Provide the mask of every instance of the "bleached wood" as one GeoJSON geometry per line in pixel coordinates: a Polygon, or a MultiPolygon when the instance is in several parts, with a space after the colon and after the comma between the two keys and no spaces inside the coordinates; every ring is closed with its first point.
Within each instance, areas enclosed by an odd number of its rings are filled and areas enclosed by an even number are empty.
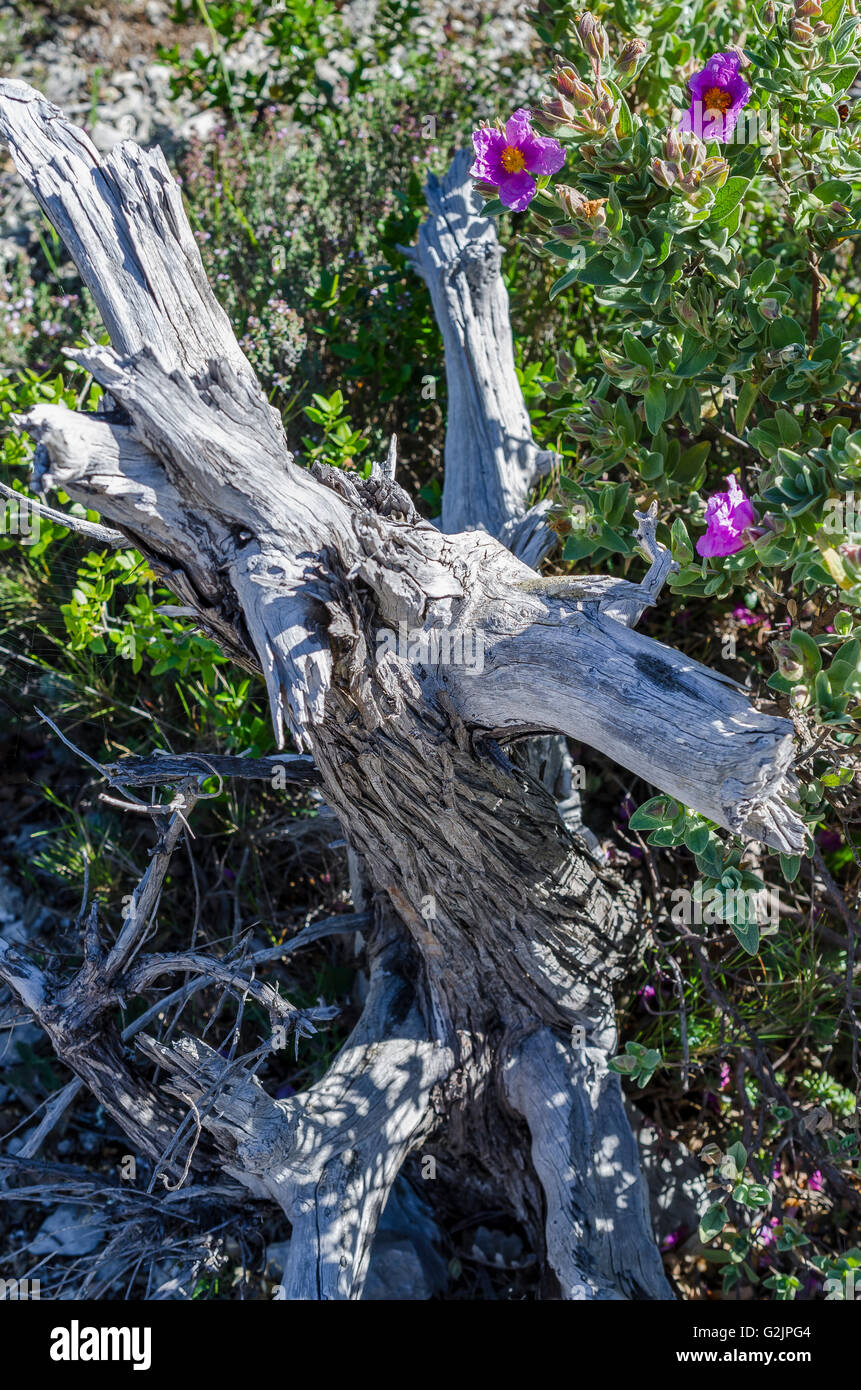
{"type": "Polygon", "coordinates": [[[429,215],[421,225],[413,265],[427,283],[444,342],[448,406],[441,526],[451,533],[482,526],[533,565],[557,542],[554,534],[543,520],[543,508],[524,521],[529,493],[539,478],[553,466],[555,454],[536,446],[515,368],[507,293],[500,274],[501,250],[493,220],[481,215],[482,198],[473,191],[468,172],[472,156],[462,150],[441,180],[431,174],[426,186],[429,215]]]}
{"type": "Polygon", "coordinates": [[[269,1196],[280,1204],[293,1226],[282,1283],[283,1298],[305,1300],[360,1299],[373,1236],[388,1193],[407,1153],[430,1126],[430,1091],[452,1070],[453,1054],[440,1043],[430,1042],[405,973],[404,944],[392,940],[375,959],[368,998],[361,1019],[325,1077],[302,1094],[279,1103],[243,1072],[236,1076],[219,1054],[197,1039],[185,1038],[169,1049],[145,1037],[138,1040],[143,1051],[171,1074],[168,1090],[196,1107],[224,1157],[225,1171],[243,1182],[256,1196],[269,1196]]]}
{"type": "Polygon", "coordinates": [[[527,1037],[509,1061],[504,1074],[507,1095],[514,1109],[524,1117],[532,1137],[531,1153],[548,1201],[546,1223],[548,1257],[558,1276],[563,1298],[574,1300],[664,1300],[671,1295],[653,1239],[637,1148],[625,1110],[618,1076],[607,1070],[607,1053],[599,1048],[574,1046],[541,1029],[527,1037]]]}

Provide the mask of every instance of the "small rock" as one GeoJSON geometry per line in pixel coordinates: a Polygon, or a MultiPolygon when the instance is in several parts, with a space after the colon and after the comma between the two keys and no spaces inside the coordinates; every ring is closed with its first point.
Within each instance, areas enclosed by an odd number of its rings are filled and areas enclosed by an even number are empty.
{"type": "Polygon", "coordinates": [[[432,1292],[421,1261],[412,1242],[403,1236],[390,1240],[383,1235],[376,1238],[362,1299],[370,1301],[420,1301],[430,1299],[432,1292]]]}
{"type": "Polygon", "coordinates": [[[87,1207],[65,1204],[56,1208],[47,1218],[29,1245],[29,1253],[36,1255],[57,1254],[76,1257],[91,1253],[101,1242],[105,1233],[105,1226],[97,1224],[94,1214],[87,1207]]]}

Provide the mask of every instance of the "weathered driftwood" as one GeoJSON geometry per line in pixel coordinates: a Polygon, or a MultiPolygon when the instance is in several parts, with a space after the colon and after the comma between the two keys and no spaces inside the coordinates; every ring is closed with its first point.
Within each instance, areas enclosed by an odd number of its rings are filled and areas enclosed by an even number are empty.
{"type": "MultiPolygon", "coordinates": [[[[800,847],[801,825],[782,798],[791,791],[789,723],[757,712],[734,683],[632,629],[668,573],[669,559],[654,543],[654,516],[640,522],[653,565],[641,586],[611,579],[543,580],[526,564],[547,549],[543,510],[528,512],[529,489],[551,460],[534,446],[516,380],[495,233],[470,189],[463,158],[430,192],[431,211],[415,253],[444,333],[450,402],[441,529],[421,520],[393,477],[394,455],[366,482],[325,467],[308,473],[292,461],[277,413],[268,405],[207,283],[177,187],[161,155],[124,142],[101,160],[89,141],[28,86],[1,82],[0,127],[20,171],[71,251],[100,308],[113,345],[76,354],[109,393],[112,412],[88,417],[56,407],[37,407],[21,422],[37,441],[37,476],[97,510],[146,554],[204,630],[265,677],[279,747],[286,727],[313,756],[325,794],[374,893],[373,986],[363,1018],[326,1078],[296,1100],[277,1106],[245,1072],[192,1041],[141,1044],[172,1078],[146,1151],[164,1153],[178,1098],[190,1104],[207,1162],[214,1154],[252,1189],[282,1202],[295,1231],[285,1281],[287,1297],[359,1297],[374,1226],[401,1160],[421,1139],[482,1174],[486,1190],[520,1217],[544,1261],[546,1294],[589,1298],[670,1297],[650,1231],[635,1145],[607,1055],[615,1046],[612,992],[636,943],[637,896],[587,853],[561,820],[553,797],[499,741],[527,732],[577,737],[722,824],[786,852],[800,847]],[[411,630],[478,635],[484,660],[470,669],[388,639],[411,630]]],[[[45,1013],[45,983],[8,958],[0,970],[24,1003],[45,1013]]],[[[94,1078],[59,1028],[54,1043],[89,1086],[94,1078]]],[[[106,1087],[104,1102],[128,1129],[128,1107],[106,1087]]],[[[143,961],[134,983],[142,991],[151,983],[143,961]]]]}
{"type": "Polygon", "coordinates": [[[428,286],[436,317],[443,335],[449,415],[445,446],[445,483],[440,525],[449,534],[480,526],[496,536],[529,564],[534,564],[556,543],[556,534],[543,522],[547,507],[540,504],[528,511],[529,496],[537,481],[554,465],[555,454],[539,449],[533,441],[529,417],[515,372],[507,293],[500,273],[501,251],[493,221],[476,215],[476,203],[469,176],[470,154],[462,150],[444,180],[430,176],[425,190],[430,214],[419,230],[418,245],[409,256],[428,286]]]}

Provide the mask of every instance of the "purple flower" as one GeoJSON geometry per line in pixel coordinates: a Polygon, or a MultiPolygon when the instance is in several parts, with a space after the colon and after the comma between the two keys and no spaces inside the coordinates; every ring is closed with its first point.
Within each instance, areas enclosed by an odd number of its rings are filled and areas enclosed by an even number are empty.
{"type": "Polygon", "coordinates": [[[724,556],[732,554],[743,548],[747,543],[744,531],[756,521],[754,509],[733,475],[726,478],[728,489],[727,493],[717,493],[708,500],[706,508],[706,534],[696,542],[697,553],[704,557],[724,556]]]}
{"type": "Polygon", "coordinates": [[[729,1086],[731,1077],[730,1064],[726,1061],[721,1062],[719,1088],[722,1092],[729,1086]]]}
{"type": "Polygon", "coordinates": [[[483,127],[473,133],[473,144],[476,158],[470,172],[473,177],[498,188],[500,202],[515,211],[523,211],[537,192],[535,177],[554,175],[562,166],[565,159],[564,151],[557,140],[537,135],[532,131],[528,109],[520,108],[508,120],[504,133],[492,127],[483,127]]]}
{"type": "Polygon", "coordinates": [[[815,838],[820,850],[825,854],[830,854],[835,852],[841,848],[842,844],[842,837],[839,832],[826,828],[818,832],[815,838]]]}
{"type": "Polygon", "coordinates": [[[662,1249],[666,1250],[670,1250],[680,1243],[684,1237],[688,1234],[688,1229],[685,1225],[680,1227],[669,1233],[665,1236],[662,1242],[662,1249]]]}
{"type": "Polygon", "coordinates": [[[809,1191],[818,1192],[823,1190],[823,1180],[821,1170],[815,1170],[808,1178],[807,1186],[809,1191]]]}
{"type": "Polygon", "coordinates": [[[740,58],[738,53],[731,51],[712,55],[702,70],[691,78],[688,84],[692,99],[691,107],[682,118],[679,128],[683,131],[691,131],[702,139],[726,142],[731,139],[741,111],[750,99],[751,89],[740,74],[740,58]]]}
{"type": "Polygon", "coordinates": [[[740,605],[732,609],[732,616],[740,625],[749,626],[756,625],[764,621],[763,616],[754,614],[744,606],[740,605]]]}

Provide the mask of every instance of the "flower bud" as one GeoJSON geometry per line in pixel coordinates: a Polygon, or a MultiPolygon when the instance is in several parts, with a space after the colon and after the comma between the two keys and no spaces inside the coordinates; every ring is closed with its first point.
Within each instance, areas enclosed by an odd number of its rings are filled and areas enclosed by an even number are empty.
{"type": "Polygon", "coordinates": [[[849,208],[841,202],[835,201],[830,204],[830,211],[838,217],[843,218],[849,217],[850,213],[849,208]]]}
{"type": "Polygon", "coordinates": [[[700,318],[691,302],[686,298],[681,298],[676,301],[674,306],[677,317],[685,326],[702,335],[703,327],[700,318]]]}
{"type": "Polygon", "coordinates": [[[571,186],[561,184],[557,184],[554,190],[557,200],[569,217],[576,218],[581,217],[581,209],[586,200],[580,192],[571,186]]]}
{"type": "Polygon", "coordinates": [[[595,95],[571,65],[564,64],[562,60],[557,57],[556,62],[557,66],[554,72],[554,81],[557,89],[563,97],[572,101],[574,105],[585,110],[595,102],[595,95]]]}
{"type": "Polygon", "coordinates": [[[613,418],[613,408],[607,401],[599,397],[593,397],[588,398],[588,403],[593,413],[601,420],[608,420],[613,418]]]}
{"type": "Polygon", "coordinates": [[[664,151],[665,157],[669,160],[677,162],[681,161],[683,148],[679,133],[676,129],[671,127],[666,131],[664,139],[664,151]]]}
{"type": "Polygon", "coordinates": [[[772,0],[767,0],[760,13],[760,18],[762,23],[765,28],[770,28],[775,24],[777,15],[775,5],[772,0]]]}
{"type": "Polygon", "coordinates": [[[711,188],[720,188],[725,183],[729,173],[729,163],[721,157],[711,157],[706,159],[701,171],[702,185],[711,188]]]}
{"type": "Polygon", "coordinates": [[[578,244],[584,240],[582,230],[570,224],[556,224],[553,229],[553,233],[554,239],[560,240],[574,244],[578,244]]]}
{"type": "Polygon", "coordinates": [[[814,25],[813,30],[814,36],[818,38],[827,37],[831,32],[833,26],[825,21],[819,21],[814,25]]]}
{"type": "Polygon", "coordinates": [[[536,112],[536,119],[552,130],[558,125],[571,125],[578,119],[579,113],[577,109],[570,101],[563,97],[556,97],[545,100],[540,111],[536,112]]]}
{"type": "Polygon", "coordinates": [[[588,199],[575,188],[565,185],[557,185],[555,191],[558,199],[565,212],[573,219],[582,220],[596,227],[605,225],[606,215],[604,209],[607,199],[588,199]]]}
{"type": "Polygon", "coordinates": [[[822,12],[820,0],[794,0],[794,5],[795,15],[798,19],[805,18],[820,19],[822,12]]]}
{"type": "Polygon", "coordinates": [[[769,297],[761,300],[758,307],[762,317],[769,321],[775,321],[780,315],[780,304],[773,298],[769,297]]]}
{"type": "Polygon", "coordinates": [[[651,176],[661,186],[667,189],[671,189],[677,181],[679,176],[679,166],[665,162],[655,157],[652,161],[650,167],[651,176]]]}
{"type": "Polygon", "coordinates": [[[642,39],[633,39],[625,45],[616,61],[616,71],[620,76],[627,77],[634,73],[640,59],[647,50],[647,44],[642,39]]]}
{"type": "Polygon", "coordinates": [[[577,33],[584,50],[596,66],[607,59],[609,55],[609,45],[606,31],[601,23],[590,13],[586,12],[581,16],[577,26],[577,33]]]}
{"type": "Polygon", "coordinates": [[[795,681],[800,680],[804,673],[803,665],[799,662],[796,650],[789,642],[779,641],[771,645],[777,661],[779,674],[788,680],[795,681]]]}
{"type": "Polygon", "coordinates": [[[691,131],[684,131],[681,135],[683,161],[692,167],[697,167],[705,161],[706,155],[706,147],[703,141],[691,131]]]}
{"type": "Polygon", "coordinates": [[[794,19],[790,21],[789,30],[790,36],[797,44],[804,45],[811,43],[813,38],[813,31],[806,19],[794,19]]]}
{"type": "Polygon", "coordinates": [[[741,70],[751,67],[751,61],[743,49],[736,45],[729,45],[729,51],[737,55],[740,69],[741,70]]]}
{"type": "Polygon", "coordinates": [[[605,94],[595,109],[596,120],[604,127],[607,128],[614,124],[618,109],[618,105],[609,94],[605,94]]]}
{"type": "Polygon", "coordinates": [[[803,709],[807,701],[809,694],[807,687],[803,685],[796,685],[790,693],[789,698],[791,707],[798,710],[803,709]]]}

